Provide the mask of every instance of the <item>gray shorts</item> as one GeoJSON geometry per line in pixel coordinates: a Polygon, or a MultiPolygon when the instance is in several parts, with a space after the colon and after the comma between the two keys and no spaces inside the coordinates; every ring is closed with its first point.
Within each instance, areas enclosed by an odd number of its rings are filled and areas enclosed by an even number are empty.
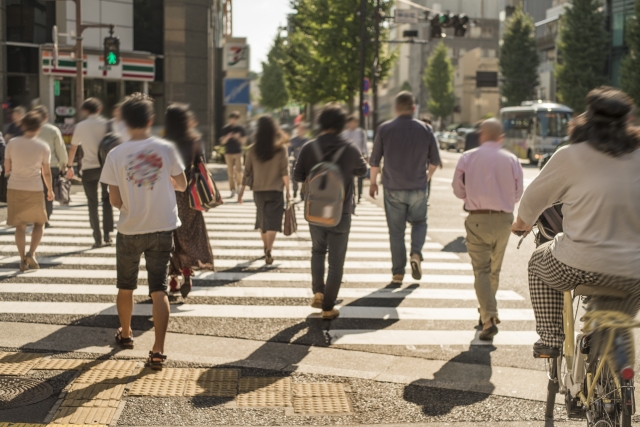
{"type": "Polygon", "coordinates": [[[174,248],[172,231],[135,235],[124,235],[118,232],[116,244],[117,274],[117,289],[135,290],[137,287],[140,259],[143,253],[145,256],[148,279],[149,295],[158,291],[166,292],[167,284],[167,276],[170,258],[174,248]]]}

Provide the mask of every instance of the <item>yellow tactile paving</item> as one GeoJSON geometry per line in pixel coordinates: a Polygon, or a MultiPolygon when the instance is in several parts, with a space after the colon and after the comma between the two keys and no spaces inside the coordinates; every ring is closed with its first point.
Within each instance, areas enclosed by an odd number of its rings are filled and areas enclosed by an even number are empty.
{"type": "Polygon", "coordinates": [[[89,369],[91,370],[84,371],[75,381],[79,383],[127,383],[134,374],[134,370],[125,370],[121,371],[113,370],[99,370],[89,369]]]}
{"type": "Polygon", "coordinates": [[[81,370],[86,368],[89,364],[93,362],[92,360],[84,359],[63,359],[43,358],[31,369],[44,370],[81,370]]]}
{"type": "Polygon", "coordinates": [[[282,392],[291,393],[291,378],[269,377],[242,377],[239,382],[239,393],[247,392],[258,391],[282,392]]]}
{"type": "Polygon", "coordinates": [[[351,411],[345,394],[344,396],[318,397],[297,397],[293,399],[294,412],[302,414],[326,414],[347,413],[351,411]]]}
{"type": "Polygon", "coordinates": [[[71,400],[117,400],[121,399],[125,388],[125,384],[86,384],[75,382],[71,385],[70,390],[64,398],[71,400]]]}
{"type": "MultiPolygon", "coordinates": [[[[48,427],[83,427],[83,425],[73,424],[49,424],[45,426],[48,427]]],[[[92,424],[91,427],[109,427],[108,425],[92,424]]]]}
{"type": "Polygon", "coordinates": [[[0,427],[45,427],[45,425],[43,424],[38,424],[20,423],[19,423],[0,422],[0,427]]]}
{"type": "Polygon", "coordinates": [[[343,385],[335,383],[295,383],[292,387],[293,397],[319,397],[344,395],[345,393],[343,385]]]}
{"type": "Polygon", "coordinates": [[[144,368],[137,376],[137,379],[141,379],[155,381],[161,380],[178,381],[186,381],[189,376],[191,370],[182,368],[165,368],[159,371],[148,368],[144,368]]]}
{"type": "Polygon", "coordinates": [[[89,425],[102,424],[100,425],[110,424],[115,414],[117,408],[105,408],[101,407],[97,408],[73,407],[61,407],[56,413],[53,418],[53,422],[65,424],[82,424],[89,425]]]}
{"type": "Polygon", "coordinates": [[[108,400],[97,399],[91,400],[83,400],[65,399],[60,406],[65,407],[106,407],[117,408],[121,400],[114,400],[116,399],[108,400]]]}
{"type": "Polygon", "coordinates": [[[174,397],[183,395],[185,388],[185,381],[157,380],[148,380],[145,378],[140,378],[133,383],[129,392],[129,396],[157,396],[174,397]]]}
{"type": "Polygon", "coordinates": [[[20,353],[0,352],[0,375],[8,375],[17,376],[24,375],[36,365],[43,356],[42,354],[28,353],[20,353]]]}
{"type": "Polygon", "coordinates": [[[236,397],[237,382],[200,382],[188,381],[185,385],[184,396],[191,397],[196,396],[219,397],[236,397]]]}
{"type": "Polygon", "coordinates": [[[199,383],[212,382],[233,382],[237,383],[239,376],[239,371],[230,369],[191,369],[189,374],[188,381],[194,381],[199,383]]]}
{"type": "Polygon", "coordinates": [[[106,370],[123,371],[127,371],[134,370],[138,366],[138,362],[134,361],[122,360],[106,360],[102,361],[95,361],[87,367],[93,370],[106,370]]]}
{"type": "Polygon", "coordinates": [[[248,392],[240,394],[236,397],[236,403],[238,407],[291,407],[292,405],[290,393],[282,392],[257,391],[253,392],[248,392]]]}

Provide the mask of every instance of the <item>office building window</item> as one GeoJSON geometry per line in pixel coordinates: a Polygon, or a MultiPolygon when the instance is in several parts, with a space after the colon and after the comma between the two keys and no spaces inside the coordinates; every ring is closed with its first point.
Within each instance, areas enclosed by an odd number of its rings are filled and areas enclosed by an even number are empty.
{"type": "Polygon", "coordinates": [[[156,54],[164,54],[164,0],[133,0],[134,20],[134,50],[149,52],[156,54]]]}
{"type": "Polygon", "coordinates": [[[624,42],[625,18],[623,13],[617,13],[613,15],[612,30],[612,47],[618,47],[623,46],[624,42]]]}
{"type": "Polygon", "coordinates": [[[6,0],[6,29],[7,41],[12,42],[16,42],[40,44],[51,42],[51,30],[55,22],[55,1],[35,0],[6,0]]]}

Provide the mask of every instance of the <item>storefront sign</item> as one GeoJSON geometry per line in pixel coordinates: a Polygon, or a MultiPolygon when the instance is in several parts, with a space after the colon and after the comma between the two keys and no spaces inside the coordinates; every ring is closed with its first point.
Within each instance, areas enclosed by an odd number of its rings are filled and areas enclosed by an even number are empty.
{"type": "Polygon", "coordinates": [[[76,112],[75,108],[73,107],[61,106],[57,106],[55,110],[56,115],[62,117],[71,117],[75,116],[76,112]]]}
{"type": "Polygon", "coordinates": [[[224,58],[225,56],[224,67],[225,70],[249,70],[250,49],[249,46],[243,43],[230,43],[225,44],[224,51],[224,58]]]}
{"type": "MultiPolygon", "coordinates": [[[[134,58],[123,56],[120,63],[117,65],[104,67],[104,60],[102,55],[90,55],[85,55],[84,68],[84,75],[89,78],[97,78],[112,79],[134,81],[154,81],[155,77],[155,62],[153,59],[141,58],[134,58]]],[[[53,53],[49,50],[42,50],[42,67],[43,73],[47,75],[76,76],[76,63],[69,53],[60,53],[59,59],[57,68],[53,64],[53,53]]]]}

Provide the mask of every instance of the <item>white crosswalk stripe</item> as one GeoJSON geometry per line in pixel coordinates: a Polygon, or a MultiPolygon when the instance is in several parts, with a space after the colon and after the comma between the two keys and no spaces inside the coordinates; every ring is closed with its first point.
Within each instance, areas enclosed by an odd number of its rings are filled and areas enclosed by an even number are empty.
{"type": "MultiPolygon", "coordinates": [[[[482,345],[474,328],[478,318],[471,265],[455,253],[444,251],[443,244],[429,237],[424,246],[423,276],[421,280],[411,280],[409,266],[404,286],[391,285],[391,260],[385,210],[367,200],[357,207],[357,215],[353,217],[342,287],[337,306],[342,312],[326,333],[333,345],[402,346],[482,345]]],[[[241,324],[254,319],[269,319],[285,329],[291,320],[320,321],[320,311],[309,307],[307,302],[312,296],[310,267],[311,243],[301,204],[297,210],[299,232],[289,237],[278,235],[274,249],[275,263],[268,267],[264,265],[262,243],[253,227],[256,216],[251,194],[247,193],[244,205],[226,198],[225,204],[204,214],[215,258],[216,271],[196,271],[191,296],[179,304],[171,304],[172,315],[176,322],[195,319],[199,322],[234,319],[241,324]]],[[[13,227],[0,226],[0,316],[61,316],[70,322],[78,317],[99,318],[118,315],[115,305],[116,246],[91,249],[93,241],[84,194],[72,195],[72,206],[56,208],[38,251],[41,269],[22,273],[16,268],[19,262],[14,244],[13,227]]],[[[529,345],[537,339],[532,310],[523,296],[513,290],[498,290],[496,298],[507,305],[499,312],[504,326],[517,321],[519,330],[502,330],[494,341],[495,345],[529,345]]],[[[140,283],[134,294],[144,298],[148,293],[144,257],[139,274],[140,283]]],[[[464,234],[463,228],[430,228],[428,233],[452,233],[439,235],[451,238],[453,233],[464,234]]],[[[148,317],[152,315],[150,304],[136,304],[133,316],[148,317]]],[[[410,242],[410,225],[405,239],[410,242]]]]}

